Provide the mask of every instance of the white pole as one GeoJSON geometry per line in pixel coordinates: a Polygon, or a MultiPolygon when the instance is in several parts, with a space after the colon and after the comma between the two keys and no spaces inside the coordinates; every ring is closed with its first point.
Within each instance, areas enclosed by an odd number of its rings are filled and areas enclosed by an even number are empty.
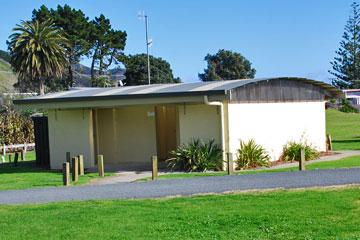
{"type": "Polygon", "coordinates": [[[22,160],[26,161],[27,145],[28,144],[24,143],[24,148],[23,159],[22,160]]]}
{"type": "Polygon", "coordinates": [[[147,15],[143,16],[145,17],[145,22],[146,38],[146,43],[147,59],[148,81],[149,86],[151,83],[150,71],[150,67],[149,50],[149,46],[150,42],[149,44],[148,33],[148,24],[147,15]]]}
{"type": "Polygon", "coordinates": [[[6,146],[7,145],[3,144],[3,153],[1,159],[2,159],[2,163],[4,163],[6,158],[6,146]]]}

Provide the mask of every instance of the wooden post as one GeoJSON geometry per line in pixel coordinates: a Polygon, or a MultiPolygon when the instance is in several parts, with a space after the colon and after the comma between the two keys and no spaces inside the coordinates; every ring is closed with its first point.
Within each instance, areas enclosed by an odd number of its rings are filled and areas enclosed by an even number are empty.
{"type": "Polygon", "coordinates": [[[327,139],[326,137],[327,143],[327,145],[328,149],[326,150],[331,151],[332,151],[332,142],[331,135],[329,134],[327,134],[327,139]]]}
{"type": "Polygon", "coordinates": [[[18,163],[19,154],[20,153],[16,152],[14,158],[14,166],[17,167],[18,163]]]}
{"type": "Polygon", "coordinates": [[[100,177],[104,177],[104,168],[103,155],[98,155],[97,157],[98,169],[99,175],[100,177]]]}
{"type": "Polygon", "coordinates": [[[232,175],[234,171],[233,160],[233,154],[229,152],[226,154],[227,158],[227,173],[228,175],[232,175]]]}
{"type": "Polygon", "coordinates": [[[73,157],[72,160],[72,180],[75,182],[79,181],[78,180],[78,161],[79,161],[77,157],[73,157]]]}
{"type": "Polygon", "coordinates": [[[152,180],[156,180],[158,177],[158,161],[157,156],[152,156],[152,180]]]}
{"type": "Polygon", "coordinates": [[[26,161],[26,152],[23,148],[23,150],[21,150],[21,159],[22,161],[26,161]]]}
{"type": "Polygon", "coordinates": [[[67,161],[70,165],[71,161],[71,156],[70,152],[66,152],[66,163],[67,161]]]}
{"type": "Polygon", "coordinates": [[[79,161],[79,175],[82,176],[84,175],[84,160],[83,155],[78,155],[79,161]]]}
{"type": "Polygon", "coordinates": [[[303,148],[301,148],[301,155],[300,153],[301,157],[299,161],[299,169],[300,171],[304,171],[306,170],[305,165],[305,160],[306,162],[305,155],[305,149],[303,148]]]}
{"type": "Polygon", "coordinates": [[[64,186],[69,186],[70,184],[70,164],[68,162],[64,162],[63,165],[63,182],[64,186]]]}

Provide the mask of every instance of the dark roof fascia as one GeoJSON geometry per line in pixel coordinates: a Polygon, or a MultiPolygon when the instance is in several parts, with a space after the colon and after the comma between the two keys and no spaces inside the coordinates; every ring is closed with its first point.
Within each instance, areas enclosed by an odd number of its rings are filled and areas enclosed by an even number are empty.
{"type": "Polygon", "coordinates": [[[23,104],[42,103],[70,102],[90,101],[99,100],[112,100],[131,99],[135,99],[140,98],[144,99],[148,98],[167,97],[201,96],[209,95],[227,95],[229,90],[212,90],[210,91],[206,91],[184,92],[160,93],[143,94],[123,95],[118,95],[96,96],[75,97],[55,98],[31,99],[18,99],[13,101],[14,104],[19,105],[23,104]]]}

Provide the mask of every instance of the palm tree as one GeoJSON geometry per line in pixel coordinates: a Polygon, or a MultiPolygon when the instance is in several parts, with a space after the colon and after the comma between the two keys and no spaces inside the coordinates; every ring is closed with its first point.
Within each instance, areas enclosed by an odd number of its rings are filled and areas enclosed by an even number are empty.
{"type": "Polygon", "coordinates": [[[61,29],[55,27],[50,20],[42,22],[36,21],[22,21],[21,24],[16,25],[10,38],[9,46],[11,55],[11,63],[14,70],[18,74],[20,79],[28,79],[38,85],[40,95],[44,94],[45,86],[45,80],[54,78],[55,77],[61,77],[65,69],[68,65],[65,48],[68,42],[61,29]]]}

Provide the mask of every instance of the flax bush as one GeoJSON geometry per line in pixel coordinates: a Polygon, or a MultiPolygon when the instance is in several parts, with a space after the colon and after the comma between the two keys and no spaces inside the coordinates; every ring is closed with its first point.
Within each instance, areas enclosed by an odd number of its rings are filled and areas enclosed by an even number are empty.
{"type": "Polygon", "coordinates": [[[167,160],[168,166],[173,170],[178,170],[190,172],[200,172],[210,170],[221,170],[223,162],[222,157],[222,150],[220,146],[216,144],[214,140],[206,142],[200,139],[194,139],[190,143],[180,146],[175,150],[170,153],[172,157],[167,160]]]}
{"type": "Polygon", "coordinates": [[[286,161],[299,161],[301,157],[301,148],[304,148],[305,152],[305,157],[306,161],[311,160],[313,160],[319,158],[320,153],[313,147],[309,144],[305,142],[305,143],[290,141],[283,148],[282,157],[281,155],[281,160],[286,161]]]}
{"type": "Polygon", "coordinates": [[[237,161],[238,168],[242,169],[251,168],[262,166],[267,166],[269,165],[270,157],[266,150],[260,145],[256,144],[256,142],[252,139],[247,142],[241,141],[240,142],[240,147],[237,152],[237,158],[236,163],[237,161]]]}

